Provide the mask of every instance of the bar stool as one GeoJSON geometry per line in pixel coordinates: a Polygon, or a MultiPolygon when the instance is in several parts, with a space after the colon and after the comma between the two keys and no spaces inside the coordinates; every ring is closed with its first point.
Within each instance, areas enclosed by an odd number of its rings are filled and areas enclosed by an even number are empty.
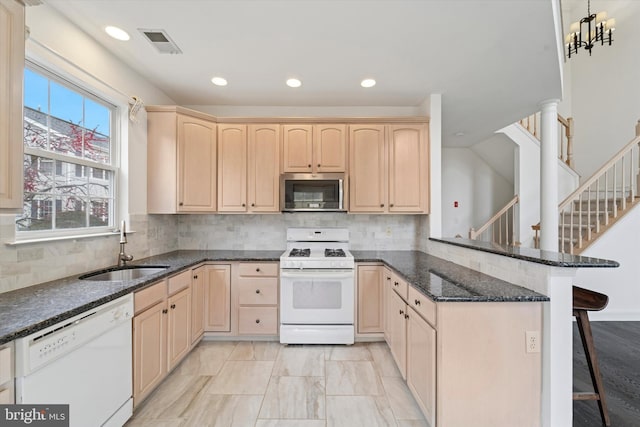
{"type": "Polygon", "coordinates": [[[588,311],[599,311],[605,308],[608,303],[608,296],[603,294],[575,286],[573,286],[573,314],[576,318],[581,339],[584,349],[593,385],[594,392],[587,392],[573,393],[573,400],[597,400],[603,423],[607,426],[611,426],[606,402],[604,390],[599,367],[596,355],[590,322],[588,316],[588,311]]]}

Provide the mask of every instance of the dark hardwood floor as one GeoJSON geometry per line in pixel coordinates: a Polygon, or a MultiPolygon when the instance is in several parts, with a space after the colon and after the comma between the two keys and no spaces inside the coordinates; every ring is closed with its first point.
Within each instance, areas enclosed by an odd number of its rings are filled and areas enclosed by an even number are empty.
{"type": "MultiPolygon", "coordinates": [[[[591,322],[597,355],[603,379],[604,386],[612,427],[640,427],[640,322],[591,322]]],[[[573,369],[573,381],[574,391],[593,391],[585,356],[577,328],[574,322],[573,343],[574,348],[573,369]]],[[[601,419],[596,401],[573,401],[573,427],[590,427],[603,425],[601,419]]]]}

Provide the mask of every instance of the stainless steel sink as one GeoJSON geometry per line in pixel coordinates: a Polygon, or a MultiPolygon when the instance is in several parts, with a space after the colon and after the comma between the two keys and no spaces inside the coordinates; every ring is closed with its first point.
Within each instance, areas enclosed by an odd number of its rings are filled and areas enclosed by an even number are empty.
{"type": "Polygon", "coordinates": [[[169,266],[126,266],[124,267],[117,267],[110,269],[95,272],[83,275],[79,277],[80,280],[101,281],[124,281],[138,279],[150,275],[156,274],[165,271],[169,266]]]}

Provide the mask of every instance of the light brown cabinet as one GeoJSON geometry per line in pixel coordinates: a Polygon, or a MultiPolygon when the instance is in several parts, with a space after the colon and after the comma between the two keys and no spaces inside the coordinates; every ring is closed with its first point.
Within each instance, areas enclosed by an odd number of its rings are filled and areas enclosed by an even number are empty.
{"type": "Polygon", "coordinates": [[[384,330],[384,292],[383,267],[378,265],[359,265],[357,268],[357,330],[358,334],[382,333],[384,330]]]}
{"type": "Polygon", "coordinates": [[[0,99],[0,212],[8,213],[17,211],[22,208],[23,188],[23,101],[22,97],[25,47],[25,19],[24,6],[20,1],[12,0],[0,0],[0,85],[2,92],[0,99]]]}
{"type": "Polygon", "coordinates": [[[346,124],[317,124],[315,125],[283,125],[283,172],[290,173],[315,173],[346,172],[346,134],[346,124]]]}
{"type": "Polygon", "coordinates": [[[188,353],[191,347],[191,271],[187,270],[155,284],[134,294],[134,302],[135,314],[133,321],[133,389],[134,407],[143,401],[167,375],[188,353]]]}
{"type": "Polygon", "coordinates": [[[436,330],[414,310],[411,307],[408,311],[407,336],[407,369],[406,376],[408,386],[415,398],[430,426],[436,426],[436,330]]]}
{"type": "Polygon", "coordinates": [[[14,389],[14,353],[13,342],[11,342],[6,344],[0,345],[0,404],[12,404],[15,402],[14,389]]]}
{"type": "Polygon", "coordinates": [[[231,265],[205,265],[205,314],[205,331],[210,332],[230,332],[231,328],[231,265]]]}
{"type": "Polygon", "coordinates": [[[429,158],[426,125],[414,124],[405,125],[350,125],[350,151],[350,198],[349,211],[367,213],[428,213],[429,182],[428,165],[429,158]]]}
{"type": "Polygon", "coordinates": [[[234,288],[237,294],[238,330],[238,335],[278,335],[278,263],[261,263],[243,262],[238,265],[238,276],[234,288]]]}
{"type": "Polygon", "coordinates": [[[279,212],[279,206],[279,125],[218,124],[218,212],[279,212]]]}
{"type": "Polygon", "coordinates": [[[148,134],[147,167],[148,213],[171,213],[216,212],[216,155],[216,124],[206,119],[204,115],[176,107],[147,107],[147,126],[148,134]]]}
{"type": "Polygon", "coordinates": [[[406,379],[406,371],[407,361],[406,357],[407,349],[407,306],[404,300],[393,290],[389,289],[387,312],[386,314],[389,318],[388,344],[392,355],[403,378],[406,379]]]}
{"type": "Polygon", "coordinates": [[[205,316],[205,281],[206,277],[205,266],[201,266],[192,270],[191,304],[192,315],[191,320],[191,347],[193,348],[200,340],[203,336],[204,332],[205,316]]]}

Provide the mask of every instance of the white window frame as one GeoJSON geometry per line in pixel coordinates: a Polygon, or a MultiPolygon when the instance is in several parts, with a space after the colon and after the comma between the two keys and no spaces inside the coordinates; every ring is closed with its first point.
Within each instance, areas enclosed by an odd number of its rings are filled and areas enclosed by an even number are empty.
{"type": "MultiPolygon", "coordinates": [[[[15,243],[31,241],[52,240],[87,237],[111,234],[119,228],[119,199],[120,195],[119,188],[121,136],[121,107],[107,96],[97,94],[87,83],[73,78],[66,74],[48,67],[28,58],[25,62],[25,67],[87,98],[111,108],[110,133],[110,164],[100,163],[87,159],[70,156],[46,150],[26,146],[23,141],[24,154],[37,156],[56,161],[62,161],[66,163],[107,170],[112,172],[112,196],[109,216],[110,224],[106,226],[96,227],[64,228],[65,229],[23,231],[19,230],[16,222],[15,231],[15,243]]],[[[52,208],[55,212],[55,202],[52,208]]]]}

